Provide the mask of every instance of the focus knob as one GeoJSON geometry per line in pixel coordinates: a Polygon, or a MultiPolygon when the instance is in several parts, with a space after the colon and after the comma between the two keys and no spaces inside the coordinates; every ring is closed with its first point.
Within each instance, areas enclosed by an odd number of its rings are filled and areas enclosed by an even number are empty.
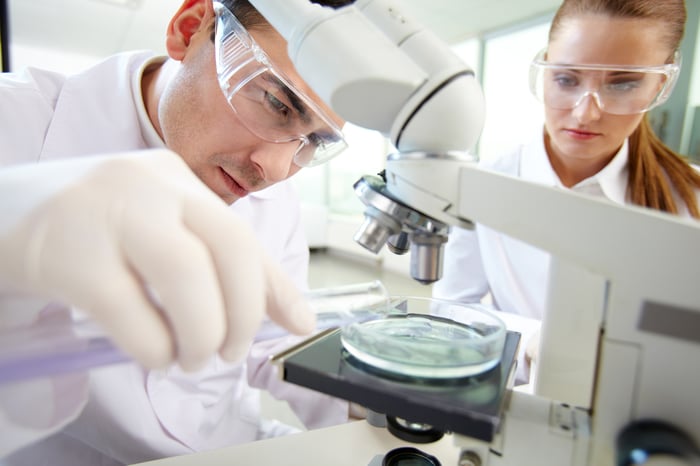
{"type": "Polygon", "coordinates": [[[635,465],[658,466],[700,466],[700,453],[693,439],[683,431],[676,427],[665,422],[653,420],[640,420],[630,424],[621,431],[617,439],[617,466],[631,466],[635,465]]]}

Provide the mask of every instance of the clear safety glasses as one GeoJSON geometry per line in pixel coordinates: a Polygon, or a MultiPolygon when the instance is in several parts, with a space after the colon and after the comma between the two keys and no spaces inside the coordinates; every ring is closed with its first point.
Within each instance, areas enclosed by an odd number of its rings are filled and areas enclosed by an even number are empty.
{"type": "Polygon", "coordinates": [[[293,85],[271,62],[268,56],[231,12],[223,5],[215,2],[216,19],[215,42],[216,66],[219,84],[230,105],[246,128],[261,139],[276,143],[300,142],[294,157],[294,163],[302,167],[314,166],[328,161],[347,147],[341,129],[308,97],[293,85]]]}
{"type": "Polygon", "coordinates": [[[556,64],[545,61],[546,50],[542,50],[531,63],[529,79],[531,92],[544,104],[555,109],[567,110],[575,108],[587,97],[593,98],[600,109],[607,113],[619,115],[637,114],[645,112],[665,102],[669,97],[677,79],[680,66],[680,54],[676,53],[673,63],[656,66],[591,65],[556,64]]]}

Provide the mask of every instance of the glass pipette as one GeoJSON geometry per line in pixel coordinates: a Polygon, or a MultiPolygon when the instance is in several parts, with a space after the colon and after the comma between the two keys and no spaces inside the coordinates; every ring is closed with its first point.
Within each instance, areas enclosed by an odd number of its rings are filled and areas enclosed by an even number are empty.
{"type": "MultiPolygon", "coordinates": [[[[111,364],[130,362],[131,358],[114,345],[102,329],[91,321],[84,319],[79,321],[51,322],[0,331],[0,384],[87,370],[111,364]]],[[[369,282],[311,290],[305,294],[311,307],[317,314],[317,331],[367,321],[385,316],[387,307],[382,303],[388,303],[389,295],[380,280],[369,282]]],[[[290,335],[287,331],[272,321],[263,322],[253,341],[255,342],[280,338],[290,335]]]]}

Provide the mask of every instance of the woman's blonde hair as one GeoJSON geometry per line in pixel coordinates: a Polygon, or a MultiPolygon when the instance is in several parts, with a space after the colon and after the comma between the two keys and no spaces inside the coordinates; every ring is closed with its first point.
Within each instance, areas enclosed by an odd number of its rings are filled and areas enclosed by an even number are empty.
{"type": "MultiPolygon", "coordinates": [[[[674,188],[693,217],[700,218],[695,190],[700,187],[700,176],[688,162],[686,158],[669,148],[656,136],[649,122],[647,114],[629,138],[629,180],[627,190],[628,198],[632,203],[676,214],[679,210],[673,195],[674,188]]],[[[600,14],[615,18],[643,19],[657,21],[664,24],[662,42],[669,49],[669,62],[679,47],[683,37],[687,15],[684,0],[564,0],[555,15],[549,33],[549,41],[553,40],[559,32],[562,22],[569,18],[586,14],[600,14]]]]}

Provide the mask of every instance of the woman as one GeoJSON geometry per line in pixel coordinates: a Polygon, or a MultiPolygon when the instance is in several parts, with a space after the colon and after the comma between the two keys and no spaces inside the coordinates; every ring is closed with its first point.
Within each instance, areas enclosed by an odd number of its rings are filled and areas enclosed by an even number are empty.
{"type": "MultiPolygon", "coordinates": [[[[532,62],[530,77],[532,91],[545,105],[544,131],[531,142],[483,166],[488,168],[544,184],[603,197],[618,204],[635,204],[686,217],[699,218],[700,175],[684,158],[664,145],[653,133],[646,112],[666,100],[673,87],[679,68],[677,51],[684,33],[686,12],[683,0],[564,0],[552,21],[547,48],[532,62]]],[[[434,297],[477,303],[489,294],[498,309],[539,321],[543,316],[549,264],[549,254],[479,224],[474,231],[454,229],[446,246],[444,278],[434,285],[434,297]]],[[[528,341],[528,332],[524,332],[524,341],[528,341]]]]}

